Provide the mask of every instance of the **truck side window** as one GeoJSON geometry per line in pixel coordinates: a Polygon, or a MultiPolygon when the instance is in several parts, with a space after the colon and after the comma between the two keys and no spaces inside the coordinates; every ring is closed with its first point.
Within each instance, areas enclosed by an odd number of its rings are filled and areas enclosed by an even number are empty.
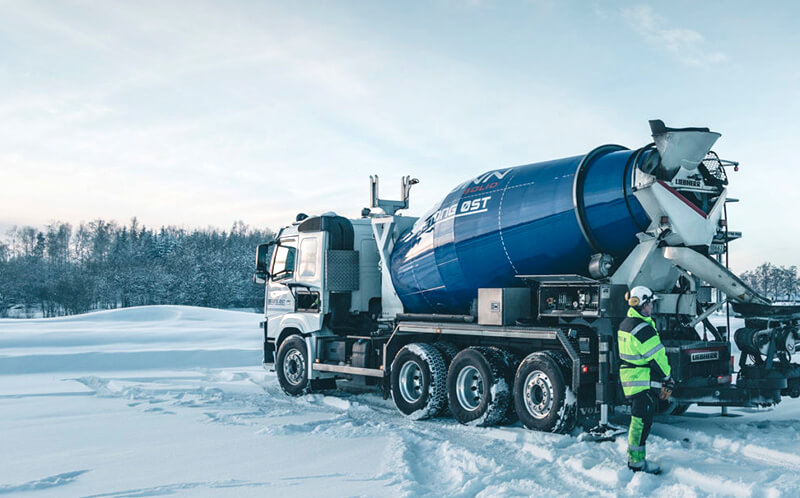
{"type": "Polygon", "coordinates": [[[300,278],[314,278],[317,273],[317,257],[318,253],[317,249],[318,245],[316,238],[306,238],[301,241],[300,246],[300,260],[298,270],[300,278]]]}
{"type": "Polygon", "coordinates": [[[273,262],[271,274],[273,281],[279,281],[289,279],[293,277],[294,273],[295,258],[296,248],[289,245],[289,243],[294,244],[294,242],[282,241],[280,245],[275,250],[275,256],[273,262]]]}

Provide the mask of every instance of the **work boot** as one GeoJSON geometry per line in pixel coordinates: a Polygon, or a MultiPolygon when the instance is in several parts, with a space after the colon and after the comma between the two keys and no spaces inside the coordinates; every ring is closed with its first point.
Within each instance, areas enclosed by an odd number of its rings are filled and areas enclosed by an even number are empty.
{"type": "Polygon", "coordinates": [[[635,472],[642,471],[649,474],[661,474],[661,469],[659,465],[646,460],[645,461],[633,463],[631,462],[628,463],[628,468],[635,472]]]}

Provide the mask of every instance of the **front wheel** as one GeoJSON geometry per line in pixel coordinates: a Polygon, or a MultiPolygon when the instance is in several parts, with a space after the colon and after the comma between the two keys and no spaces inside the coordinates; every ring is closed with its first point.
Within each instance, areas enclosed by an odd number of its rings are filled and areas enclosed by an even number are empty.
{"type": "Polygon", "coordinates": [[[299,396],[308,392],[310,387],[308,375],[308,356],[306,344],[304,339],[296,334],[286,339],[280,346],[276,360],[275,368],[280,386],[287,394],[294,396],[299,396]]]}
{"type": "Polygon", "coordinates": [[[392,363],[391,370],[391,394],[397,408],[404,414],[414,419],[423,419],[437,416],[441,413],[445,406],[447,399],[446,385],[445,380],[447,373],[444,360],[440,351],[431,345],[423,343],[413,343],[407,345],[400,350],[392,363]]]}
{"type": "Polygon", "coordinates": [[[566,362],[559,352],[551,351],[531,353],[520,363],[515,376],[513,395],[515,410],[520,420],[527,428],[546,432],[561,433],[569,432],[575,425],[577,417],[577,407],[576,398],[567,385],[565,372],[562,367],[566,362]]]}

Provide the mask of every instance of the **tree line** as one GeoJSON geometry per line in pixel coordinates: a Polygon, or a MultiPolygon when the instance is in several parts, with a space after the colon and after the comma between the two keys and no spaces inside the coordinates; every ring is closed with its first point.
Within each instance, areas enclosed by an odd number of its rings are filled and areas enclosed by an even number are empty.
{"type": "MultiPolygon", "coordinates": [[[[263,309],[264,288],[252,282],[255,246],[274,239],[275,234],[270,229],[255,229],[238,220],[228,231],[213,228],[189,230],[170,226],[156,230],[141,225],[134,217],[128,226],[98,219],[74,228],[69,223],[55,222],[41,229],[29,226],[13,227],[0,242],[0,316],[55,316],[137,305],[178,304],[220,308],[244,308],[263,309]]],[[[769,298],[780,301],[794,301],[800,299],[800,281],[796,266],[784,267],[765,262],[753,270],[744,272],[741,277],[745,282],[769,298]]]]}
{"type": "Polygon", "coordinates": [[[258,244],[272,240],[275,234],[268,229],[255,229],[238,220],[228,231],[213,228],[189,230],[171,226],[155,230],[142,225],[134,218],[128,226],[99,219],[74,227],[68,223],[54,222],[41,229],[29,226],[13,227],[0,242],[0,316],[60,316],[96,310],[143,305],[176,304],[221,308],[263,308],[264,288],[252,282],[255,249],[258,244]]]}
{"type": "Polygon", "coordinates": [[[776,266],[766,261],[753,270],[747,271],[740,275],[743,281],[766,296],[777,301],[796,301],[800,295],[800,279],[798,275],[797,267],[793,265],[788,267],[780,266],[776,266]]]}

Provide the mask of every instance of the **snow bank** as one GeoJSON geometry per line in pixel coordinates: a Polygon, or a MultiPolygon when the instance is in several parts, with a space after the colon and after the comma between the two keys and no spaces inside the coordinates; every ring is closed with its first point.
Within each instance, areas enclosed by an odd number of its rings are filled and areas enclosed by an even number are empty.
{"type": "Polygon", "coordinates": [[[261,318],[258,314],[182,306],[146,306],[104,311],[67,317],[25,320],[13,319],[0,319],[0,374],[130,370],[162,368],[183,368],[202,367],[215,368],[260,364],[262,341],[258,324],[261,318]]]}

